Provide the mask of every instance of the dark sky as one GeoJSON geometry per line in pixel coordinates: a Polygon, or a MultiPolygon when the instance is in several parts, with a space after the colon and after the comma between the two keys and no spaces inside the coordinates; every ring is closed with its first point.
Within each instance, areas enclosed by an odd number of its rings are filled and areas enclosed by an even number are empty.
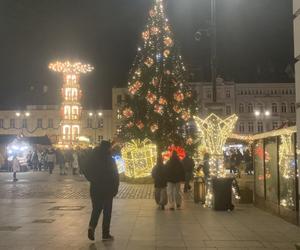
{"type": "MultiPolygon", "coordinates": [[[[141,32],[145,24],[149,8],[153,0],[0,0],[0,108],[20,108],[26,104],[59,104],[59,90],[62,79],[57,75],[49,71],[47,66],[50,61],[58,59],[77,59],[95,66],[94,72],[82,78],[82,84],[84,92],[84,106],[89,107],[111,108],[111,86],[126,86],[128,72],[135,55],[141,32]],[[44,85],[48,86],[47,94],[41,94],[44,85]]],[[[285,72],[286,67],[289,63],[293,63],[293,53],[292,0],[217,0],[218,25],[218,73],[224,78],[238,82],[282,82],[293,81],[285,72]]],[[[166,0],[167,6],[167,11],[176,39],[180,45],[184,60],[193,73],[194,80],[209,80],[209,46],[208,39],[203,38],[200,43],[195,41],[194,35],[198,28],[206,28],[209,17],[209,0],[166,0]]]]}

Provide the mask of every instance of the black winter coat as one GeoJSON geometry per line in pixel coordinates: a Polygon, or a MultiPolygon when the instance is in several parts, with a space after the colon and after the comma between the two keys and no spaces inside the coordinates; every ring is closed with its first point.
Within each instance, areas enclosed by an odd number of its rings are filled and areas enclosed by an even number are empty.
{"type": "Polygon", "coordinates": [[[92,198],[97,198],[102,199],[111,198],[117,195],[119,186],[119,176],[117,167],[113,158],[109,155],[103,157],[97,153],[96,149],[93,153],[93,162],[90,162],[93,164],[91,170],[90,170],[92,175],[89,180],[91,184],[90,185],[90,193],[92,198]]]}
{"type": "Polygon", "coordinates": [[[184,169],[185,173],[187,173],[192,174],[194,171],[195,164],[193,160],[194,159],[188,158],[190,157],[185,157],[182,162],[184,169]]]}
{"type": "Polygon", "coordinates": [[[161,165],[155,165],[155,166],[152,171],[152,177],[154,180],[154,184],[155,188],[165,188],[167,185],[166,167],[167,166],[161,165]]]}
{"type": "Polygon", "coordinates": [[[185,180],[185,174],[183,165],[180,160],[172,160],[172,159],[167,163],[166,168],[167,182],[176,183],[180,182],[185,180]]]}

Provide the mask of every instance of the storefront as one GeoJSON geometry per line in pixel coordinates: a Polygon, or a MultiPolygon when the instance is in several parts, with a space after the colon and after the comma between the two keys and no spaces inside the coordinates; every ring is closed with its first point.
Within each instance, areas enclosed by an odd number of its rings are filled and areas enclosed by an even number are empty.
{"type": "Polygon", "coordinates": [[[288,221],[295,224],[299,224],[298,212],[299,210],[297,169],[296,142],[296,127],[290,127],[261,134],[254,136],[253,151],[254,172],[255,172],[254,202],[256,206],[276,214],[288,221]]]}

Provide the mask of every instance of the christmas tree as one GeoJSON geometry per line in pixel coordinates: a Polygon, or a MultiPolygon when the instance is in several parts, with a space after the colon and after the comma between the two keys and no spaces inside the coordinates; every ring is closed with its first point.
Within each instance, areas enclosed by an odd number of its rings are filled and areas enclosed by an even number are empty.
{"type": "Polygon", "coordinates": [[[123,122],[120,135],[124,140],[135,139],[143,139],[147,138],[151,140],[158,146],[159,150],[166,150],[168,146],[173,145],[184,147],[188,152],[193,150],[195,143],[194,134],[190,128],[190,122],[195,112],[195,99],[186,79],[186,69],[178,49],[174,41],[174,37],[168,20],[165,13],[163,0],[155,0],[153,6],[149,12],[148,22],[142,34],[142,39],[143,45],[138,48],[138,53],[131,69],[128,85],[129,96],[122,110],[123,122]]]}

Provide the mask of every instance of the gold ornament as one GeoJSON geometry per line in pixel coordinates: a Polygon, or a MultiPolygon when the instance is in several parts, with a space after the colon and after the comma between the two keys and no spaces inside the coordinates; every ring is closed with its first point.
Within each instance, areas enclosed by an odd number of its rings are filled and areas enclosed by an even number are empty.
{"type": "Polygon", "coordinates": [[[158,104],[157,103],[154,107],[154,111],[159,114],[162,115],[164,111],[163,110],[163,106],[162,106],[158,104]]]}
{"type": "Polygon", "coordinates": [[[174,99],[178,102],[182,102],[184,100],[184,96],[182,92],[180,90],[178,91],[174,94],[174,99]]]}
{"type": "Polygon", "coordinates": [[[123,111],[123,115],[127,118],[131,117],[133,114],[133,112],[131,108],[125,108],[123,111]]]}
{"type": "Polygon", "coordinates": [[[156,87],[158,86],[159,82],[159,81],[157,77],[154,77],[151,82],[152,85],[156,87]]]}
{"type": "Polygon", "coordinates": [[[144,128],[144,123],[142,121],[138,121],[137,123],[136,121],[136,125],[140,130],[144,128]]]}
{"type": "Polygon", "coordinates": [[[149,103],[152,104],[157,100],[157,96],[150,91],[148,91],[146,98],[149,103]]]}
{"type": "Polygon", "coordinates": [[[148,31],[144,31],[142,34],[142,36],[144,40],[148,40],[150,37],[149,31],[147,30],[148,31]]]}
{"type": "Polygon", "coordinates": [[[164,44],[169,47],[173,46],[173,41],[170,37],[166,37],[165,39],[164,37],[164,44]]]}
{"type": "Polygon", "coordinates": [[[152,58],[148,57],[145,62],[144,62],[146,66],[150,68],[154,63],[154,60],[152,58]]]}
{"type": "Polygon", "coordinates": [[[193,143],[193,139],[192,138],[188,138],[186,141],[187,146],[188,145],[192,145],[193,143]]]}
{"type": "Polygon", "coordinates": [[[160,29],[159,28],[154,26],[155,27],[151,27],[151,35],[157,35],[160,31],[160,29]]]}
{"type": "Polygon", "coordinates": [[[158,125],[156,124],[152,124],[150,127],[151,132],[153,132],[153,133],[158,130],[158,125]]]}
{"type": "Polygon", "coordinates": [[[163,52],[165,58],[167,58],[170,54],[170,49],[169,51],[168,49],[163,52]]]}
{"type": "Polygon", "coordinates": [[[139,81],[136,81],[133,85],[128,88],[129,92],[133,95],[135,95],[138,90],[142,87],[143,83],[139,81]]]}
{"type": "Polygon", "coordinates": [[[152,17],[156,16],[157,15],[157,11],[152,9],[149,11],[149,15],[152,17]]]}
{"type": "Polygon", "coordinates": [[[125,163],[126,168],[125,175],[131,178],[140,178],[150,176],[153,167],[156,163],[157,151],[156,145],[152,143],[149,139],[142,140],[144,141],[138,140],[132,140],[124,146],[121,150],[122,157],[125,163]]]}
{"type": "Polygon", "coordinates": [[[164,97],[160,97],[159,100],[159,104],[162,105],[166,105],[167,103],[167,101],[164,97]]]}
{"type": "Polygon", "coordinates": [[[189,111],[183,111],[181,115],[181,118],[185,121],[187,121],[191,118],[190,113],[189,111]]]}
{"type": "Polygon", "coordinates": [[[173,109],[176,113],[180,113],[182,109],[178,106],[176,104],[173,108],[173,109]]]}

